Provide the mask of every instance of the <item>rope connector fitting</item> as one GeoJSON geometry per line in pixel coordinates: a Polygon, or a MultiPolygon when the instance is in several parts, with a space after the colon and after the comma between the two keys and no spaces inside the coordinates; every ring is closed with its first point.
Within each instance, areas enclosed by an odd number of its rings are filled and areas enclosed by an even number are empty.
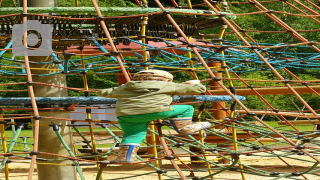
{"type": "Polygon", "coordinates": [[[98,152],[93,152],[90,154],[94,155],[98,155],[100,153],[98,152]]]}
{"type": "Polygon", "coordinates": [[[85,71],[81,71],[82,72],[78,73],[84,75],[88,73],[85,71]]]}
{"type": "Polygon", "coordinates": [[[305,149],[305,146],[301,145],[298,145],[294,148],[297,149],[305,149]]]}
{"type": "Polygon", "coordinates": [[[48,125],[52,127],[54,131],[59,131],[59,125],[55,124],[50,124],[52,125],[48,125]]]}
{"type": "Polygon", "coordinates": [[[118,56],[120,54],[119,51],[113,51],[109,53],[113,56],[118,56]]]}
{"type": "Polygon", "coordinates": [[[292,81],[289,79],[285,79],[283,80],[286,85],[288,83],[292,81]]]}
{"type": "Polygon", "coordinates": [[[254,150],[259,150],[261,148],[258,146],[252,146],[251,148],[254,150]]]}
{"type": "Polygon", "coordinates": [[[27,81],[26,84],[29,85],[33,85],[34,83],[34,81],[27,81]]]}
{"type": "Polygon", "coordinates": [[[195,44],[189,44],[186,46],[191,47],[197,47],[197,45],[195,44]]]}
{"type": "Polygon", "coordinates": [[[225,14],[227,13],[221,12],[219,13],[219,17],[223,17],[227,15],[225,14]]]}
{"type": "Polygon", "coordinates": [[[309,139],[306,138],[302,139],[302,141],[306,143],[312,141],[309,139]]]}
{"type": "Polygon", "coordinates": [[[32,155],[30,156],[35,155],[36,155],[40,153],[39,151],[30,151],[29,155],[32,155]]]}
{"type": "Polygon", "coordinates": [[[56,64],[62,64],[63,62],[59,60],[54,60],[53,63],[56,64]]]}
{"type": "Polygon", "coordinates": [[[276,10],[268,10],[267,14],[268,13],[272,13],[276,10]]]}
{"type": "Polygon", "coordinates": [[[176,158],[173,156],[165,156],[164,158],[168,160],[172,160],[176,158]]]}
{"type": "Polygon", "coordinates": [[[230,153],[232,159],[239,159],[240,153],[230,153]]]}
{"type": "Polygon", "coordinates": [[[297,153],[297,155],[304,155],[304,153],[300,151],[300,152],[297,153]]]}
{"type": "Polygon", "coordinates": [[[25,17],[29,15],[29,13],[25,12],[24,12],[20,14],[21,16],[25,17]]]}
{"type": "Polygon", "coordinates": [[[162,12],[165,14],[170,14],[170,11],[166,10],[162,12]]]}
{"type": "Polygon", "coordinates": [[[185,145],[184,144],[184,143],[177,143],[173,146],[178,148],[185,145]]]}
{"type": "Polygon", "coordinates": [[[239,168],[232,166],[234,167],[232,167],[228,170],[232,171],[235,171],[239,168]]]}
{"type": "Polygon", "coordinates": [[[42,116],[33,116],[33,119],[38,120],[42,118],[42,116]]]}
{"type": "Polygon", "coordinates": [[[156,173],[160,174],[167,173],[167,171],[165,170],[157,170],[156,173]]]}
{"type": "Polygon", "coordinates": [[[294,172],[290,174],[292,174],[292,176],[300,176],[302,174],[299,172],[294,172]]]}
{"type": "Polygon", "coordinates": [[[221,81],[221,78],[219,77],[213,77],[212,80],[215,81],[221,81]]]}
{"type": "Polygon", "coordinates": [[[270,173],[270,176],[278,176],[279,174],[279,172],[274,172],[270,173]]]}
{"type": "Polygon", "coordinates": [[[97,16],[96,19],[100,21],[105,19],[105,17],[103,16],[97,16]]]}
{"type": "Polygon", "coordinates": [[[252,112],[248,112],[247,115],[250,116],[256,116],[256,113],[252,112]]]}

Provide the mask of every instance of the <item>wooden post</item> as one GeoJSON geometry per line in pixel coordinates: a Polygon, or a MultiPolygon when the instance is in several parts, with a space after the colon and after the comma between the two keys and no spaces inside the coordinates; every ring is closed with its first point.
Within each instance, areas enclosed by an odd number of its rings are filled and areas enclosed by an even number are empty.
{"type": "MultiPolygon", "coordinates": [[[[215,109],[211,112],[213,112],[213,116],[216,120],[220,120],[225,118],[226,116],[226,111],[225,111],[221,109],[225,108],[225,102],[213,102],[212,104],[212,108],[215,109]]],[[[216,81],[210,81],[211,90],[222,90],[222,89],[216,81]]],[[[210,63],[210,67],[220,67],[221,65],[221,63],[219,62],[212,62],[214,63],[210,63]]],[[[218,72],[220,73],[214,73],[215,76],[218,77],[222,78],[222,73],[218,72]]]]}
{"type": "MultiPolygon", "coordinates": [[[[226,112],[225,110],[221,110],[225,108],[225,102],[213,102],[212,104],[213,112],[213,116],[216,120],[220,120],[226,118],[226,112]]],[[[211,90],[222,90],[222,89],[216,81],[210,81],[211,90]]],[[[209,64],[211,65],[209,66],[214,67],[220,67],[221,65],[221,63],[219,62],[214,62],[209,64]]],[[[229,161],[225,159],[221,159],[219,162],[224,164],[228,164],[229,162],[229,161]]],[[[222,78],[222,73],[218,72],[220,73],[214,73],[215,76],[219,78],[222,78]]],[[[233,146],[223,146],[217,145],[218,147],[227,148],[233,148],[233,146]]],[[[222,129],[226,132],[230,131],[225,127],[216,127],[222,129]]]]}
{"type": "MultiPolygon", "coordinates": [[[[39,152],[45,152],[52,153],[64,156],[70,156],[66,150],[62,145],[60,141],[53,130],[49,125],[52,124],[56,124],[61,125],[60,129],[60,133],[67,144],[71,149],[73,146],[72,140],[72,136],[71,127],[65,126],[71,122],[65,121],[57,120],[53,118],[70,118],[70,112],[66,111],[47,111],[39,111],[40,116],[45,117],[54,117],[51,119],[40,119],[40,124],[45,126],[40,126],[39,133],[39,152]]],[[[41,160],[37,166],[38,175],[38,179],[55,180],[59,179],[72,180],[76,180],[76,174],[74,166],[60,166],[55,164],[72,164],[72,161],[49,161],[54,165],[42,165],[41,160]]],[[[67,97],[68,94],[66,89],[59,88],[51,86],[40,85],[34,84],[34,93],[36,97],[67,97]]],[[[61,86],[67,86],[66,81],[66,76],[62,74],[58,74],[56,75],[45,76],[39,77],[33,77],[33,82],[41,82],[61,86]]],[[[41,64],[40,65],[32,64],[30,68],[53,69],[59,70],[56,64],[41,64]]],[[[43,56],[35,57],[36,56],[31,57],[29,56],[30,61],[39,62],[52,61],[51,57],[41,57],[43,56]]],[[[31,70],[32,74],[43,74],[52,73],[54,70],[31,70]]],[[[39,158],[58,159],[60,158],[46,155],[38,155],[39,158]]],[[[51,104],[47,104],[46,107],[51,107],[51,104]]],[[[37,106],[41,109],[41,104],[37,106]]]]}

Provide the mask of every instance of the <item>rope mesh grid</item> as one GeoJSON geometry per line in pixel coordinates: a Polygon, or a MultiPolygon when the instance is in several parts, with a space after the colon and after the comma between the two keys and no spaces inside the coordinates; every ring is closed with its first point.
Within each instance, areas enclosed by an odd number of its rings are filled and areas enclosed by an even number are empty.
{"type": "MultiPolygon", "coordinates": [[[[73,8],[29,8],[27,18],[51,24],[54,26],[52,60],[44,62],[28,62],[32,67],[26,67],[22,56],[12,56],[11,29],[13,25],[23,22],[22,8],[0,8],[0,76],[12,79],[11,83],[2,83],[0,92],[23,91],[31,91],[26,86],[38,85],[66,89],[70,92],[95,93],[97,89],[77,87],[64,87],[42,82],[26,82],[26,77],[49,77],[55,75],[66,75],[67,77],[104,76],[130,75],[146,68],[166,70],[174,74],[183,72],[193,80],[203,73],[207,73],[199,80],[209,88],[206,96],[176,96],[173,104],[191,104],[196,107],[207,106],[203,109],[196,110],[194,121],[208,121],[212,123],[211,127],[199,134],[185,136],[176,134],[164,119],[165,125],[160,132],[149,127],[147,138],[137,156],[138,160],[132,166],[144,165],[149,168],[147,172],[136,174],[132,172],[123,173],[122,179],[150,178],[161,179],[201,179],[226,178],[226,174],[238,174],[237,179],[314,179],[319,178],[319,133],[317,129],[318,109],[309,105],[311,96],[319,97],[319,79],[307,80],[294,74],[292,70],[310,70],[310,72],[319,70],[319,39],[308,39],[312,34],[319,33],[320,29],[296,29],[286,18],[290,16],[307,20],[319,24],[319,5],[314,1],[254,1],[243,2],[209,1],[205,0],[200,4],[190,4],[184,7],[173,1],[174,8],[164,8],[160,1],[156,0],[157,8],[100,8],[100,19],[90,13],[99,14],[93,7],[73,8]],[[267,16],[272,26],[276,25],[277,29],[270,30],[260,27],[253,29],[238,26],[237,21],[242,16],[267,16]],[[254,37],[258,33],[265,34],[282,33],[292,37],[281,42],[258,42],[254,37]],[[228,3],[237,6],[254,6],[257,12],[232,13],[232,5],[229,10],[228,3]],[[273,102],[284,97],[280,94],[286,94],[287,104],[293,104],[293,108],[277,110],[273,102]],[[270,74],[270,79],[251,79],[249,74],[263,71],[270,74]],[[282,2],[283,11],[267,9],[267,6],[282,2]],[[211,33],[210,29],[223,28],[229,26],[225,33],[223,29],[217,34],[211,33]],[[269,125],[265,119],[272,119],[280,122],[269,125]],[[148,17],[147,23],[143,29],[142,17],[148,17]],[[214,115],[223,111],[225,114],[224,119],[214,115]],[[250,99],[256,99],[256,106],[248,104],[250,99]],[[60,14],[55,16],[39,14],[55,12],[60,14]],[[198,10],[197,7],[205,7],[210,10],[198,10]],[[71,15],[67,13],[82,13],[82,15],[71,15]],[[285,13],[286,7],[293,8],[285,13]],[[37,68],[44,65],[51,68],[37,68]],[[223,77],[216,77],[220,72],[223,77]],[[273,99],[267,98],[272,93],[273,99]],[[157,156],[152,151],[155,147],[157,156]],[[156,137],[155,142],[150,136],[156,137]]],[[[1,110],[0,123],[3,143],[2,152],[3,159],[0,169],[7,169],[10,163],[26,163],[36,154],[44,154],[55,158],[37,159],[36,164],[44,164],[54,166],[75,166],[81,179],[85,179],[86,166],[97,166],[96,179],[108,179],[122,164],[106,164],[108,160],[117,154],[117,147],[122,138],[121,130],[115,119],[87,119],[58,118],[41,116],[41,110],[64,111],[84,108],[94,110],[96,105],[107,104],[107,109],[114,108],[115,99],[103,99],[96,97],[34,97],[39,107],[32,107],[33,98],[21,97],[0,97],[1,110]],[[41,119],[53,119],[72,122],[70,126],[74,129],[74,148],[69,150],[58,131],[54,132],[68,152],[69,156],[44,152],[31,152],[34,137],[20,136],[23,127],[38,126],[26,121],[33,118],[39,118],[40,122],[39,126],[48,126],[41,123],[41,119]],[[8,116],[11,110],[33,110],[40,110],[40,117],[36,117],[26,114],[8,116]],[[13,126],[17,128],[12,138],[4,136],[4,129],[13,126]],[[97,132],[89,131],[89,125],[82,126],[72,125],[77,122],[86,122],[101,131],[97,132]]],[[[156,121],[151,125],[158,126],[156,121]]],[[[83,83],[88,86],[88,82],[83,83]]]]}

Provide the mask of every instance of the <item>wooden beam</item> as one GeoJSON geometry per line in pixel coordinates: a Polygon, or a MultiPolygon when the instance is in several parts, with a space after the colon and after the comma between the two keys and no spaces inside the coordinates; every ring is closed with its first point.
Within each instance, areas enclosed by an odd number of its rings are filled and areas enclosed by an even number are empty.
{"type": "MultiPolygon", "coordinates": [[[[320,121],[318,120],[297,120],[293,121],[289,121],[291,124],[296,125],[311,125],[320,124],[320,121]]],[[[278,121],[278,124],[281,125],[290,125],[284,121],[278,121]]]]}
{"type": "MultiPolygon", "coordinates": [[[[320,119],[320,115],[316,115],[316,116],[311,113],[307,113],[295,112],[284,111],[274,112],[270,110],[269,111],[265,110],[250,110],[250,112],[255,113],[257,115],[272,115],[279,116],[279,115],[292,117],[307,118],[311,118],[320,119]]],[[[246,114],[248,113],[244,110],[238,110],[237,112],[240,114],[246,114]]]]}
{"type": "MultiPolygon", "coordinates": [[[[283,94],[292,94],[292,90],[291,92],[287,87],[271,87],[269,88],[254,88],[259,94],[264,95],[283,94]]],[[[293,87],[295,91],[299,93],[299,94],[308,93],[314,93],[310,88],[317,92],[320,92],[320,86],[309,86],[309,88],[308,88],[304,86],[302,87],[293,87]]],[[[252,95],[256,95],[256,93],[251,89],[236,89],[236,94],[238,95],[245,96],[252,95]]],[[[208,91],[214,95],[229,95],[228,93],[223,90],[210,90],[208,91]]]]}

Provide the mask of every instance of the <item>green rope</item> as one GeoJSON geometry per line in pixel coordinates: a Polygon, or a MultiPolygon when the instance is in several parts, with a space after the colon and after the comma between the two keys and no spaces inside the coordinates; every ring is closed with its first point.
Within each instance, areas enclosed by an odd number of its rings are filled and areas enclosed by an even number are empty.
{"type": "MultiPolygon", "coordinates": [[[[11,142],[9,147],[8,148],[6,153],[10,153],[15,145],[19,136],[20,133],[23,127],[22,123],[17,129],[15,134],[11,142]]],[[[1,171],[8,159],[8,156],[6,156],[3,158],[3,162],[2,160],[0,167],[0,171],[1,171]]]]}
{"type": "MultiPolygon", "coordinates": [[[[59,131],[58,125],[53,125],[53,128],[59,140],[60,140],[64,147],[67,151],[71,157],[76,158],[76,157],[73,153],[72,151],[67,144],[66,144],[59,131]]],[[[81,180],[85,180],[85,178],[82,172],[82,168],[81,170],[79,163],[77,162],[79,161],[73,160],[75,167],[76,165],[77,172],[78,172],[81,179],[81,180]]]]}
{"type": "Polygon", "coordinates": [[[77,132],[80,136],[89,147],[92,148],[91,144],[89,142],[86,137],[82,135],[82,134],[78,129],[77,127],[73,126],[73,128],[76,132],[76,134],[77,132]]]}

